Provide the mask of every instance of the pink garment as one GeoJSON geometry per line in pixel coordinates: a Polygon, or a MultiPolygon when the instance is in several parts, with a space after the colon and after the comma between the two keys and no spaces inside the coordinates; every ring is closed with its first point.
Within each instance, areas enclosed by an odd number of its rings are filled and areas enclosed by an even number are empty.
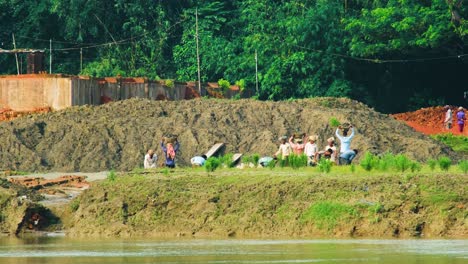
{"type": "Polygon", "coordinates": [[[174,148],[172,145],[173,144],[167,144],[167,157],[172,158],[170,159],[174,159],[176,155],[174,148]]]}
{"type": "Polygon", "coordinates": [[[294,154],[299,155],[303,154],[304,153],[305,145],[304,143],[295,143],[294,144],[293,139],[292,136],[289,140],[290,145],[293,150],[294,154]]]}

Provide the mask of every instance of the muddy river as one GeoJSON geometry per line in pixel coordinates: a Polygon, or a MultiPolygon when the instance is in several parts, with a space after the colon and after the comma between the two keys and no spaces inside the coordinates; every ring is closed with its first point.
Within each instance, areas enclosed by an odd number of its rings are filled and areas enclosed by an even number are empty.
{"type": "Polygon", "coordinates": [[[23,263],[58,263],[62,264],[89,263],[234,263],[389,263],[396,264],[410,263],[441,264],[448,263],[455,264],[468,263],[468,240],[309,240],[242,240],[238,239],[220,240],[179,239],[175,240],[132,239],[120,240],[116,239],[110,240],[75,239],[58,236],[51,237],[35,237],[19,239],[15,238],[0,238],[0,263],[4,264],[23,263]]]}

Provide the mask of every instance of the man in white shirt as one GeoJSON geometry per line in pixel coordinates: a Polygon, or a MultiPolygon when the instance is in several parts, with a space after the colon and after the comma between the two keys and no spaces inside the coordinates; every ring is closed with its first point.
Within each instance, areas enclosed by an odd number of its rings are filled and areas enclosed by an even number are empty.
{"type": "Polygon", "coordinates": [[[312,135],[308,137],[308,141],[305,146],[304,152],[305,154],[308,158],[308,163],[309,165],[313,165],[316,164],[315,154],[317,153],[318,149],[317,145],[315,143],[318,137],[319,136],[313,135],[312,135]]]}
{"type": "Polygon", "coordinates": [[[157,166],[157,156],[151,148],[147,153],[144,158],[144,168],[147,169],[152,168],[156,168],[157,166]]]}
{"type": "Polygon", "coordinates": [[[335,135],[337,136],[340,141],[340,156],[339,156],[344,162],[344,164],[349,164],[354,158],[357,154],[357,151],[350,148],[351,142],[355,134],[354,128],[352,125],[348,128],[351,129],[351,135],[348,136],[348,129],[344,129],[340,126],[336,131],[335,135]],[[342,136],[338,133],[341,128],[343,130],[343,134],[342,136]]]}

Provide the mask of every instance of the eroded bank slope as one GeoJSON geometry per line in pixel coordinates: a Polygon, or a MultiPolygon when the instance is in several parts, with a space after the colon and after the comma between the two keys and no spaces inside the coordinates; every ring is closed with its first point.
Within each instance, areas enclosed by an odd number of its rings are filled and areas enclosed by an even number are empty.
{"type": "Polygon", "coordinates": [[[228,236],[247,237],[420,237],[428,238],[447,237],[468,238],[468,213],[467,176],[459,174],[439,174],[401,175],[394,173],[364,176],[350,173],[325,175],[314,173],[309,169],[297,171],[287,169],[269,170],[254,169],[245,171],[223,170],[209,176],[204,171],[191,171],[178,170],[167,175],[157,172],[143,175],[119,176],[113,181],[105,180],[86,191],[69,205],[67,219],[62,219],[69,235],[76,236],[170,236],[224,237],[228,236]]]}

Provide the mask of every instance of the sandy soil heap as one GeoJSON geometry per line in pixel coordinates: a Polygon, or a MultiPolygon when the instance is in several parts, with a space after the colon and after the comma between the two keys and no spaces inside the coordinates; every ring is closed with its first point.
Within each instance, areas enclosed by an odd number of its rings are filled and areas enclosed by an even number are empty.
{"type": "Polygon", "coordinates": [[[8,122],[0,123],[0,170],[12,169],[29,171],[42,170],[73,171],[100,171],[110,169],[129,170],[142,165],[143,157],[148,148],[154,148],[162,163],[163,156],[159,143],[162,135],[173,134],[178,135],[181,147],[178,157],[178,164],[187,165],[192,156],[206,152],[216,142],[226,142],[226,152],[257,153],[264,155],[271,155],[277,150],[277,138],[282,135],[289,135],[295,132],[303,132],[319,135],[319,149],[324,146],[327,138],[335,134],[334,128],[329,126],[330,117],[335,117],[342,122],[348,122],[355,125],[357,134],[351,146],[360,150],[360,155],[366,151],[381,153],[388,151],[395,153],[407,153],[412,159],[423,160],[440,155],[446,155],[454,157],[454,153],[447,147],[415,131],[403,123],[389,116],[374,111],[362,103],[347,99],[324,98],[284,102],[267,102],[248,100],[230,101],[224,100],[154,101],[139,99],[132,99],[95,107],[91,106],[74,107],[66,110],[44,114],[24,117],[8,122]]]}

